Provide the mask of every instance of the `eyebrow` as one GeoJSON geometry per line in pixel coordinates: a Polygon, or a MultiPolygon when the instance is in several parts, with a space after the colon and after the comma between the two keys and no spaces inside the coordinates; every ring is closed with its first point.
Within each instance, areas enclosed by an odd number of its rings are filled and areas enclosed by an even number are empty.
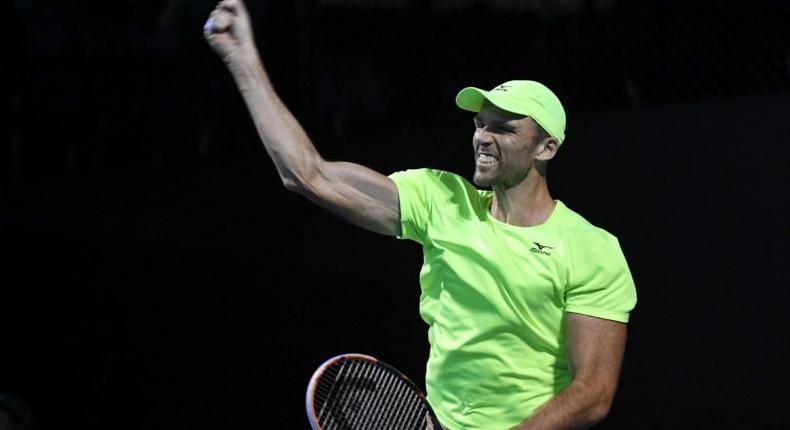
{"type": "Polygon", "coordinates": [[[503,130],[509,132],[514,132],[517,128],[506,123],[506,121],[500,121],[496,120],[486,121],[485,119],[481,118],[479,114],[474,116],[474,121],[489,125],[495,128],[503,130]]]}

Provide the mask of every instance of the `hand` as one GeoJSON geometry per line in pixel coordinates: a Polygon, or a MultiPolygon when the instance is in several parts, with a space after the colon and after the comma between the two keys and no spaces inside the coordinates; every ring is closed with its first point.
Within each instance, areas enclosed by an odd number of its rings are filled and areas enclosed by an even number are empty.
{"type": "Polygon", "coordinates": [[[239,58],[247,58],[257,55],[248,12],[242,0],[221,0],[210,15],[204,27],[204,36],[211,47],[225,62],[239,58]]]}

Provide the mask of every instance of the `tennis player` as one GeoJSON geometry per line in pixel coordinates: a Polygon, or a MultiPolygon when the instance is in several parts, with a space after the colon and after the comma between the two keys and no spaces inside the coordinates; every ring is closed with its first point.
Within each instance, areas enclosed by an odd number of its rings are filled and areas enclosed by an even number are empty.
{"type": "Polygon", "coordinates": [[[442,425],[449,430],[536,429],[583,429],[603,420],[609,412],[616,390],[626,342],[626,323],[636,303],[635,285],[616,237],[594,226],[551,195],[546,182],[546,164],[557,154],[565,135],[565,112],[556,95],[544,85],[534,81],[509,81],[489,91],[471,87],[460,90],[455,101],[460,108],[475,112],[473,140],[475,168],[472,184],[457,174],[430,169],[405,170],[387,176],[355,163],[325,161],[272,87],[255,45],[249,18],[242,0],[224,0],[218,4],[205,25],[205,38],[227,66],[244,99],[265,148],[278,171],[285,187],[367,230],[420,243],[425,253],[421,277],[420,314],[429,326],[430,352],[426,375],[427,396],[442,425]]]}

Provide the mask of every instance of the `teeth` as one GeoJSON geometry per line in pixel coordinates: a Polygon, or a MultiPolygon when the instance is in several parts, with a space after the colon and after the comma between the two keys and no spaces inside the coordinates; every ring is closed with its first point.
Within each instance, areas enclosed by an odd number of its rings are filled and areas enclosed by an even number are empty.
{"type": "Polygon", "coordinates": [[[487,163],[491,163],[496,161],[496,157],[492,156],[494,155],[480,153],[478,156],[478,161],[487,163]]]}

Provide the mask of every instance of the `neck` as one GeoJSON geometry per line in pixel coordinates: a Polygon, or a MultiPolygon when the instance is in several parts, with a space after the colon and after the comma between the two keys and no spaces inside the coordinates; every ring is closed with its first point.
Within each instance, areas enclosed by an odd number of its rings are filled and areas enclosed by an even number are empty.
{"type": "Polygon", "coordinates": [[[493,187],[493,198],[490,210],[492,215],[498,220],[511,225],[527,227],[542,224],[549,218],[555,206],[555,202],[549,192],[546,179],[538,175],[526,179],[514,187],[506,188],[497,186],[493,187]]]}

